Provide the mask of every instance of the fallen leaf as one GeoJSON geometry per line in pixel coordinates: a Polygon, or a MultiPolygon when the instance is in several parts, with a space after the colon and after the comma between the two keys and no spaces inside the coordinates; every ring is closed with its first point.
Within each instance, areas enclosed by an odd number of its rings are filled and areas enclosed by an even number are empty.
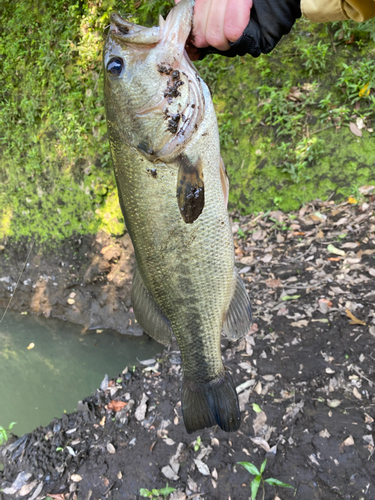
{"type": "Polygon", "coordinates": [[[203,461],[198,459],[194,459],[196,466],[201,474],[207,476],[211,475],[208,467],[203,461]]]}
{"type": "Polygon", "coordinates": [[[342,256],[345,256],[345,252],[344,251],[337,248],[334,245],[330,244],[327,246],[327,250],[331,253],[342,256]]]}
{"type": "Polygon", "coordinates": [[[264,439],[260,437],[253,437],[255,438],[250,438],[252,442],[261,447],[268,453],[270,451],[270,447],[267,441],[264,439]]]}
{"type": "Polygon", "coordinates": [[[30,343],[27,347],[28,350],[30,350],[34,348],[35,346],[35,344],[34,343],[30,343]]]}
{"type": "Polygon", "coordinates": [[[342,400],[333,399],[335,400],[333,400],[327,399],[327,405],[331,408],[335,408],[339,406],[341,404],[342,400]]]}
{"type": "Polygon", "coordinates": [[[141,399],[141,400],[135,412],[135,418],[139,421],[140,421],[144,420],[146,415],[147,409],[147,404],[146,404],[149,399],[149,398],[144,392],[141,399]]]}
{"type": "Polygon", "coordinates": [[[359,319],[354,316],[352,312],[348,309],[346,307],[345,311],[348,317],[351,319],[350,324],[356,324],[366,326],[366,322],[359,319]]]}
{"type": "Polygon", "coordinates": [[[301,297],[299,296],[301,295],[295,295],[291,296],[287,295],[285,295],[281,297],[281,300],[286,301],[291,300],[295,300],[301,297]]]}
{"type": "Polygon", "coordinates": [[[307,327],[309,322],[308,321],[308,320],[303,319],[295,322],[293,322],[291,324],[291,326],[300,328],[305,327],[307,327]]]}
{"type": "Polygon", "coordinates": [[[72,298],[68,298],[67,301],[67,302],[69,305],[73,305],[75,302],[76,301],[72,298]]]}
{"type": "Polygon", "coordinates": [[[326,260],[330,261],[337,262],[343,259],[341,258],[343,257],[331,257],[326,260]]]}
{"type": "Polygon", "coordinates": [[[355,242],[347,242],[342,245],[341,244],[341,248],[345,248],[354,249],[358,247],[359,245],[359,243],[355,242]]]}
{"type": "Polygon", "coordinates": [[[103,256],[111,247],[112,249],[113,245],[109,245],[104,247],[103,247],[100,252],[103,256]]]}
{"type": "Polygon", "coordinates": [[[272,259],[272,254],[269,253],[267,254],[263,257],[260,260],[265,263],[269,263],[272,259]]]}
{"type": "Polygon", "coordinates": [[[71,476],[71,480],[74,482],[79,482],[83,479],[82,478],[79,474],[72,474],[71,476]]]}
{"type": "Polygon", "coordinates": [[[362,133],[360,129],[359,129],[355,123],[351,122],[350,121],[349,127],[351,132],[355,135],[359,137],[362,137],[362,133]]]}
{"type": "Polygon", "coordinates": [[[166,478],[171,480],[175,480],[175,481],[179,479],[179,476],[174,472],[172,468],[169,465],[164,467],[161,470],[162,473],[166,478]]]}
{"type": "Polygon", "coordinates": [[[272,288],[276,288],[282,286],[281,280],[278,278],[276,279],[269,279],[265,281],[265,283],[268,287],[272,288]]]}
{"type": "Polygon", "coordinates": [[[362,399],[362,395],[361,395],[356,387],[354,387],[353,390],[353,394],[356,398],[360,400],[362,399]]]}
{"type": "Polygon", "coordinates": [[[361,88],[358,95],[360,96],[358,97],[368,97],[370,93],[370,87],[369,89],[370,82],[368,82],[361,88]]]}
{"type": "Polygon", "coordinates": [[[111,400],[105,407],[106,409],[115,411],[116,412],[117,412],[123,409],[128,403],[121,401],[115,400],[111,400]]]}
{"type": "Polygon", "coordinates": [[[333,305],[331,301],[330,300],[325,298],[318,299],[319,309],[323,314],[327,314],[327,313],[332,306],[333,305]]]}
{"type": "Polygon", "coordinates": [[[100,426],[104,426],[106,421],[106,416],[105,416],[101,419],[100,423],[100,426]]]}
{"type": "Polygon", "coordinates": [[[359,192],[363,195],[367,195],[371,193],[371,192],[375,190],[375,185],[367,185],[359,187],[359,192]]]}

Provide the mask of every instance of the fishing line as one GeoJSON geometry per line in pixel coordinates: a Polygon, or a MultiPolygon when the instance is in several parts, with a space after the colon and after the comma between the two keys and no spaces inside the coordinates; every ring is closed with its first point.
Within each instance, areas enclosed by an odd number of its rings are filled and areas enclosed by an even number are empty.
{"type": "Polygon", "coordinates": [[[34,239],[29,250],[27,257],[21,272],[19,277],[15,288],[13,293],[10,298],[8,304],[2,317],[0,320],[0,324],[2,322],[6,314],[9,307],[14,296],[20,281],[23,273],[27,264],[30,254],[34,245],[35,239],[34,239]]]}

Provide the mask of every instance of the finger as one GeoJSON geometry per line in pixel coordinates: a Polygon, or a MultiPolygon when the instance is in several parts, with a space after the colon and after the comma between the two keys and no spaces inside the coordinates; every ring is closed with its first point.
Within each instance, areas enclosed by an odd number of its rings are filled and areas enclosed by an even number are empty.
{"type": "Polygon", "coordinates": [[[194,8],[193,26],[192,35],[192,40],[195,46],[199,48],[206,47],[209,45],[206,38],[206,25],[210,10],[211,0],[196,0],[194,8]]]}
{"type": "Polygon", "coordinates": [[[224,23],[223,32],[225,38],[230,41],[233,42],[237,41],[242,35],[249,22],[250,18],[250,11],[253,4],[253,0],[227,0],[227,4],[224,23]]]}
{"type": "Polygon", "coordinates": [[[228,0],[217,0],[211,2],[210,9],[206,24],[205,34],[208,45],[212,46],[220,50],[228,50],[230,47],[227,39],[224,34],[224,24],[227,7],[228,0]]]}

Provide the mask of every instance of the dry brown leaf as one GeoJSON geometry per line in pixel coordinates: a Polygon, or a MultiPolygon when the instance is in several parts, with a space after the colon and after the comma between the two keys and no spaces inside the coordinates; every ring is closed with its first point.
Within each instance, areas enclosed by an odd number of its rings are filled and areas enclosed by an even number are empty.
{"type": "Polygon", "coordinates": [[[359,243],[357,242],[347,242],[343,244],[342,243],[341,248],[345,248],[354,249],[358,247],[359,245],[359,243]]]}
{"type": "Polygon", "coordinates": [[[362,133],[360,129],[359,129],[355,123],[351,122],[350,121],[349,127],[351,132],[355,135],[359,137],[362,137],[362,133]]]}
{"type": "Polygon", "coordinates": [[[294,322],[291,323],[291,326],[300,328],[305,327],[307,327],[309,322],[305,319],[304,319],[294,322]]]}
{"type": "Polygon", "coordinates": [[[350,324],[354,324],[366,326],[366,322],[355,317],[353,314],[350,310],[346,308],[345,311],[348,317],[351,319],[350,324]]]}
{"type": "Polygon", "coordinates": [[[109,245],[104,247],[103,247],[100,252],[103,256],[111,247],[112,249],[113,245],[109,245]]]}
{"type": "Polygon", "coordinates": [[[337,262],[343,259],[342,257],[331,257],[327,259],[327,260],[335,262],[337,262]]]}
{"type": "Polygon", "coordinates": [[[276,279],[269,279],[265,281],[265,283],[268,287],[272,288],[276,288],[282,286],[281,280],[278,278],[276,279]]]}
{"type": "Polygon", "coordinates": [[[356,387],[354,387],[353,390],[353,394],[357,399],[361,400],[362,398],[362,396],[356,387]]]}
{"type": "Polygon", "coordinates": [[[104,426],[106,421],[106,416],[104,416],[100,422],[100,426],[104,426]]]}
{"type": "Polygon", "coordinates": [[[319,230],[317,233],[316,238],[320,239],[324,238],[324,234],[322,230],[319,230]]]}
{"type": "Polygon", "coordinates": [[[265,263],[269,263],[272,259],[272,254],[269,253],[267,254],[263,257],[260,260],[265,263]]]}
{"type": "Polygon", "coordinates": [[[105,406],[107,410],[112,410],[116,412],[117,412],[123,409],[127,404],[126,402],[116,400],[112,400],[105,406]]]}
{"type": "Polygon", "coordinates": [[[366,195],[371,193],[371,192],[375,190],[375,186],[373,185],[364,185],[366,186],[359,187],[359,191],[362,195],[366,195]]]}

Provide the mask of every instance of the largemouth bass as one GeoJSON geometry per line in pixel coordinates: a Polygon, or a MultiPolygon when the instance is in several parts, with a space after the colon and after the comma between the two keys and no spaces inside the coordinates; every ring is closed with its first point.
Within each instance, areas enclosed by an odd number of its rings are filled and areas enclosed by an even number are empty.
{"type": "Polygon", "coordinates": [[[117,14],[112,14],[104,49],[104,91],[111,152],[120,201],[126,225],[134,245],[137,267],[133,279],[132,298],[135,315],[141,327],[154,339],[167,345],[174,333],[181,351],[183,372],[182,409],[185,426],[188,433],[218,424],[224,431],[236,431],[240,424],[240,414],[235,386],[222,361],[220,346],[221,332],[231,339],[239,339],[247,333],[251,325],[250,303],[243,283],[235,270],[233,237],[227,212],[228,183],[220,152],[218,128],[210,92],[190,61],[184,48],[191,29],[194,0],[182,0],[157,27],[145,28],[126,21],[117,14]]]}

